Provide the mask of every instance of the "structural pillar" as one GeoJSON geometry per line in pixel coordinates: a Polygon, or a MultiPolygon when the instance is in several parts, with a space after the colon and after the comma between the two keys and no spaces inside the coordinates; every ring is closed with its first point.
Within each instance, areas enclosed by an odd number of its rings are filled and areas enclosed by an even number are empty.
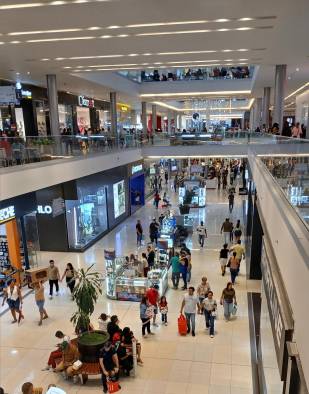
{"type": "Polygon", "coordinates": [[[171,135],[172,133],[172,115],[171,111],[168,111],[167,118],[167,131],[168,135],[171,135]]]}
{"type": "Polygon", "coordinates": [[[270,99],[271,89],[270,87],[264,87],[263,103],[262,116],[262,126],[264,123],[267,131],[270,126],[269,121],[270,121],[269,116],[270,99]]]}
{"type": "Polygon", "coordinates": [[[286,72],[287,66],[285,65],[276,65],[275,76],[275,83],[274,100],[273,123],[278,123],[279,125],[279,129],[281,132],[282,128],[283,122],[284,102],[284,98],[286,81],[286,72]]]}
{"type": "Polygon", "coordinates": [[[57,85],[56,79],[56,75],[52,74],[46,76],[47,80],[47,89],[49,105],[49,111],[50,127],[51,135],[56,136],[60,136],[59,123],[58,100],[57,85]]]}
{"type": "Polygon", "coordinates": [[[117,104],[116,97],[116,92],[110,92],[110,107],[111,125],[111,131],[114,136],[117,136],[117,107],[116,102],[117,104]]]}
{"type": "Polygon", "coordinates": [[[141,103],[142,107],[142,111],[141,120],[143,131],[144,134],[147,134],[147,103],[145,102],[143,102],[141,103]]]}
{"type": "Polygon", "coordinates": [[[255,120],[254,131],[257,127],[261,128],[261,122],[262,104],[262,98],[257,98],[255,102],[255,120]]]}
{"type": "Polygon", "coordinates": [[[154,134],[156,127],[157,129],[157,107],[154,103],[152,106],[152,131],[154,134]]]}

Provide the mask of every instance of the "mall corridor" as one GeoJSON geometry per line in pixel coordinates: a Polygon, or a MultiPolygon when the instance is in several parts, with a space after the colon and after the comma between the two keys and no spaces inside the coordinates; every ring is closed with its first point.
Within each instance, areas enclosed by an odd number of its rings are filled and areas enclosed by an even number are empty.
{"type": "MultiPolygon", "coordinates": [[[[226,324],[223,317],[223,307],[218,305],[218,316],[215,326],[215,336],[212,340],[205,328],[204,316],[198,315],[196,337],[182,337],[178,335],[177,324],[181,302],[185,291],[172,289],[170,280],[167,295],[169,309],[167,326],[160,325],[153,329],[156,335],[145,339],[141,339],[141,326],[139,316],[139,303],[108,300],[105,294],[105,285],[103,281],[103,294],[100,298],[91,322],[97,327],[97,318],[101,312],[118,315],[121,327],[129,326],[142,344],[142,357],[145,365],[137,367],[136,377],[121,378],[121,392],[131,394],[136,393],[193,394],[197,393],[210,394],[249,394],[253,393],[247,296],[247,291],[259,291],[259,282],[246,280],[245,263],[242,262],[240,273],[235,287],[238,304],[237,317],[226,324]]],[[[10,325],[11,317],[9,312],[0,318],[1,332],[1,348],[2,384],[10,394],[19,393],[18,389],[23,382],[28,380],[35,381],[36,385],[46,387],[51,383],[56,383],[70,394],[82,393],[84,394],[101,392],[101,383],[98,377],[90,379],[85,386],[66,381],[59,375],[52,372],[41,371],[56,343],[55,332],[59,329],[73,337],[73,326],[68,320],[75,309],[66,287],[62,282],[59,296],[45,302],[50,318],[44,322],[42,327],[37,326],[37,311],[34,307],[34,297],[32,293],[25,298],[23,308],[25,319],[20,326],[10,325]]],[[[207,195],[207,208],[193,209],[195,229],[200,220],[205,220],[208,236],[204,249],[199,248],[196,232],[186,245],[192,250],[192,279],[190,284],[197,287],[202,276],[207,277],[218,303],[223,289],[230,278],[227,272],[226,277],[221,276],[218,255],[223,243],[223,237],[220,233],[220,227],[225,218],[229,216],[228,211],[227,195],[226,191],[208,190],[207,195]]],[[[115,248],[118,256],[136,252],[135,226],[137,218],[141,220],[148,243],[148,225],[150,220],[161,212],[154,209],[152,200],[148,200],[145,206],[139,210],[84,253],[42,253],[42,261],[47,263],[50,258],[54,259],[62,274],[66,263],[71,262],[76,269],[94,264],[94,269],[104,274],[104,248],[115,248]]],[[[236,196],[234,209],[230,217],[234,223],[240,218],[242,226],[246,210],[246,202],[242,197],[236,196]]],[[[168,192],[175,207],[175,193],[169,188],[168,192]]],[[[138,250],[139,254],[146,248],[142,247],[138,250]]]]}

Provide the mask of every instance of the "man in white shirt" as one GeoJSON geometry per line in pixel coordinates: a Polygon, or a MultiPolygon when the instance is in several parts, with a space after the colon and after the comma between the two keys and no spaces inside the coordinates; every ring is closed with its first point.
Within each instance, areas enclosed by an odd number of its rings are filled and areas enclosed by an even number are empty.
{"type": "Polygon", "coordinates": [[[190,333],[192,326],[192,336],[195,336],[195,320],[196,310],[200,311],[199,301],[198,297],[194,295],[194,291],[195,291],[194,287],[190,286],[188,290],[188,294],[185,295],[181,306],[180,314],[184,312],[186,317],[187,323],[187,333],[190,333]]]}
{"type": "Polygon", "coordinates": [[[207,231],[205,226],[204,225],[203,221],[201,221],[199,226],[197,228],[198,240],[201,247],[203,248],[205,239],[206,236],[207,238],[207,231]]]}

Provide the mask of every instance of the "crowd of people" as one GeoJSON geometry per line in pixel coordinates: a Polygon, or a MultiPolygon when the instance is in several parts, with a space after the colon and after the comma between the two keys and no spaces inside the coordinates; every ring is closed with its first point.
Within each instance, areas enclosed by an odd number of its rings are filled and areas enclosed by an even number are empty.
{"type": "Polygon", "coordinates": [[[227,67],[223,66],[221,67],[215,67],[195,68],[186,68],[180,71],[175,72],[171,71],[160,72],[156,69],[151,72],[141,71],[141,82],[166,81],[189,80],[200,80],[227,79],[237,79],[250,78],[250,71],[248,66],[239,66],[227,67]]]}
{"type": "Polygon", "coordinates": [[[280,131],[279,125],[277,122],[273,123],[273,125],[268,128],[267,128],[265,124],[262,125],[262,128],[258,127],[255,130],[255,132],[262,132],[270,134],[279,135],[283,136],[284,137],[301,138],[305,139],[306,137],[306,127],[304,124],[300,124],[300,122],[292,123],[291,126],[287,120],[283,123],[282,131],[281,129],[280,131]]]}

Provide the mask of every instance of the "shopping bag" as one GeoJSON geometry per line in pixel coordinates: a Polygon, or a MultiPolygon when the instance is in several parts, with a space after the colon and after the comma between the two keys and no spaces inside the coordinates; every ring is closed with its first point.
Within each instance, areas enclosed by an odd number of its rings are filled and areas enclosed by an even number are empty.
{"type": "Polygon", "coordinates": [[[237,312],[237,305],[235,304],[234,303],[232,311],[232,315],[234,315],[235,316],[237,312]]]}
{"type": "Polygon", "coordinates": [[[115,381],[108,380],[107,382],[108,392],[110,393],[114,393],[119,391],[120,389],[119,382],[117,381],[113,382],[115,381]]]}
{"type": "Polygon", "coordinates": [[[187,335],[187,322],[185,316],[182,314],[181,314],[178,319],[178,331],[180,335],[187,335]]]}

